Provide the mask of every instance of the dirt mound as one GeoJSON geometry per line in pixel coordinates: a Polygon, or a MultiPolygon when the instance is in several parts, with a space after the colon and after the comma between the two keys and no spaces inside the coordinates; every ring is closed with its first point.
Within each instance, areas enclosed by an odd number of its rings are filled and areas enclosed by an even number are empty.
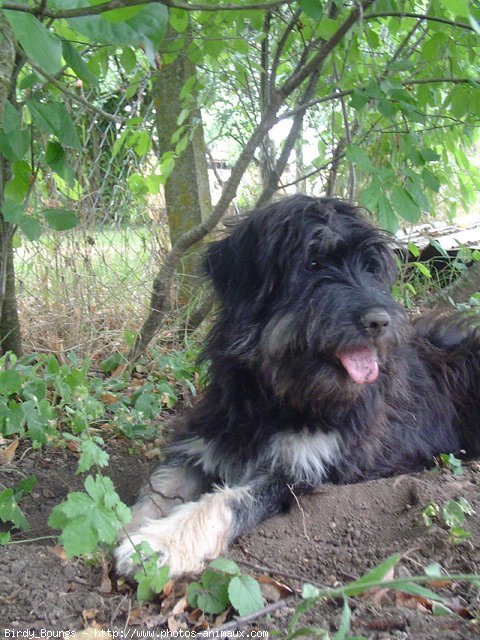
{"type": "MultiPolygon", "coordinates": [[[[402,576],[420,574],[429,563],[438,562],[451,573],[480,573],[480,516],[467,516],[465,528],[472,532],[472,537],[456,545],[451,541],[440,517],[429,528],[423,523],[422,510],[430,501],[442,507],[448,500],[465,498],[478,513],[480,509],[480,472],[477,463],[465,464],[462,476],[438,470],[342,487],[326,485],[313,496],[302,498],[290,513],[270,519],[255,531],[243,536],[228,554],[255,578],[266,572],[297,591],[304,582],[330,586],[357,578],[395,552],[403,554],[398,571],[402,576]]],[[[80,560],[67,561],[52,552],[53,540],[11,545],[1,549],[0,598],[1,622],[8,630],[79,630],[88,625],[122,630],[132,624],[161,630],[169,613],[158,602],[140,607],[127,586],[119,590],[114,580],[112,589],[105,585],[105,569],[99,561],[88,564],[80,560]]],[[[380,598],[366,597],[353,599],[353,635],[375,640],[464,640],[480,636],[474,623],[459,617],[435,618],[419,600],[401,601],[387,593],[380,598]]],[[[71,452],[58,453],[30,452],[15,468],[15,475],[35,473],[39,481],[33,493],[21,504],[32,526],[28,538],[52,534],[45,523],[52,507],[64,499],[68,492],[81,487],[83,479],[75,474],[76,458],[71,452]]],[[[152,466],[119,451],[111,452],[113,481],[124,499],[130,502],[152,466]]],[[[304,622],[328,630],[337,629],[342,603],[327,601],[308,614],[304,622]]],[[[477,590],[461,583],[442,588],[457,608],[468,608],[474,615],[478,606],[477,590]]],[[[292,596],[271,618],[257,621],[259,629],[285,629],[297,600],[292,596]]],[[[2,473],[1,482],[7,486],[12,483],[12,471],[2,473]]]]}

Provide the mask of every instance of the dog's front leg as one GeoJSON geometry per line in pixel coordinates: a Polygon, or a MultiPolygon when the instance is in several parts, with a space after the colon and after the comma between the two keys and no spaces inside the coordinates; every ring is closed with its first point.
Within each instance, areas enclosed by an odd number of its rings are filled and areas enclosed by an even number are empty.
{"type": "Polygon", "coordinates": [[[203,495],[198,501],[186,503],[175,508],[167,518],[150,520],[131,533],[116,550],[117,568],[120,573],[130,574],[136,570],[131,558],[135,546],[145,541],[159,554],[159,564],[168,565],[171,576],[201,571],[206,561],[213,559],[225,552],[229,543],[244,531],[281,510],[289,495],[287,484],[270,476],[261,476],[245,486],[217,488],[214,492],[203,495]]]}

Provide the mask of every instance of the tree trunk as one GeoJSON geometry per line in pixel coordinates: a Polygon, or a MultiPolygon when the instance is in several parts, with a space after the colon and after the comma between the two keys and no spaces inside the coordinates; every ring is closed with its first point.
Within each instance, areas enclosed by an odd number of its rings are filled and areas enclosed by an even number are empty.
{"type": "MultiPolygon", "coordinates": [[[[195,103],[195,95],[191,95],[186,99],[179,96],[186,80],[195,75],[195,65],[184,56],[185,47],[174,62],[161,67],[155,75],[153,85],[153,95],[156,108],[156,124],[161,154],[175,150],[176,143],[172,143],[172,137],[179,127],[178,119],[186,105],[190,109],[188,119],[182,123],[191,134],[187,147],[176,159],[173,172],[168,179],[165,186],[165,197],[170,237],[172,245],[185,233],[203,221],[210,213],[212,208],[209,185],[206,150],[200,110],[195,103]]],[[[199,243],[192,247],[182,259],[178,271],[180,275],[180,286],[178,290],[178,303],[183,304],[188,303],[192,292],[198,290],[199,271],[198,266],[199,243]]],[[[178,36],[169,32],[166,41],[178,36]]]]}
{"type": "MultiPolygon", "coordinates": [[[[4,220],[2,213],[0,213],[0,340],[2,352],[11,351],[19,357],[22,353],[20,329],[15,292],[15,279],[12,242],[14,231],[13,225],[4,220]]],[[[14,36],[4,16],[0,14],[0,123],[3,119],[4,107],[12,89],[12,78],[14,70],[15,58],[14,36]]],[[[11,175],[9,162],[4,158],[0,158],[0,209],[3,209],[4,186],[11,175]]]]}

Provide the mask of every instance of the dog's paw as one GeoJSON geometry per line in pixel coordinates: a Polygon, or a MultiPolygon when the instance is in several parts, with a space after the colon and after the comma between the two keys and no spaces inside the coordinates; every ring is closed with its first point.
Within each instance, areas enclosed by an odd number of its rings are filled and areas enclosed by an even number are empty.
{"type": "Polygon", "coordinates": [[[115,552],[116,568],[120,575],[132,576],[139,570],[139,563],[133,560],[137,548],[141,543],[146,542],[154,553],[158,554],[158,566],[169,566],[169,577],[178,576],[187,573],[195,573],[203,569],[205,559],[197,554],[198,550],[193,540],[186,539],[181,536],[174,538],[169,531],[163,531],[169,528],[165,526],[165,519],[152,522],[133,533],[119,545],[115,552]]]}

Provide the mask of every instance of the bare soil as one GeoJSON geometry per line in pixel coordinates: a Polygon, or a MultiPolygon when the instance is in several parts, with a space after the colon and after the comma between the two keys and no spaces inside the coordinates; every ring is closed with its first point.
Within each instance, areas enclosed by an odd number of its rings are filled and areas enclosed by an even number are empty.
{"type": "MultiPolygon", "coordinates": [[[[465,498],[480,513],[480,464],[465,463],[462,476],[454,476],[449,470],[436,470],[342,487],[325,485],[313,496],[302,498],[289,514],[272,518],[256,530],[242,537],[230,551],[229,556],[240,564],[244,572],[254,576],[268,575],[295,591],[275,613],[241,625],[248,638],[248,629],[284,631],[298,601],[298,594],[304,581],[325,587],[344,584],[360,576],[393,553],[400,552],[402,557],[395,576],[422,574],[427,565],[437,562],[450,573],[480,573],[480,515],[468,516],[465,527],[472,532],[471,538],[459,544],[453,544],[440,520],[428,528],[423,522],[421,511],[431,501],[443,506],[449,499],[465,498]]],[[[114,577],[106,560],[99,557],[89,562],[77,559],[67,561],[52,539],[0,547],[0,629],[6,637],[13,637],[12,631],[26,631],[30,638],[45,636],[46,632],[78,631],[88,638],[101,637],[100,630],[119,630],[134,638],[132,631],[192,630],[206,628],[206,621],[180,603],[186,583],[178,580],[167,597],[147,605],[139,605],[129,584],[114,577]]],[[[421,598],[397,596],[390,592],[378,592],[352,600],[352,636],[378,640],[466,640],[480,637],[478,589],[464,583],[438,584],[435,589],[447,597],[452,607],[462,615],[434,618],[429,602],[421,598]]],[[[15,541],[52,535],[46,523],[52,507],[62,501],[70,491],[82,488],[83,477],[75,474],[77,455],[69,451],[48,449],[41,451],[25,450],[10,467],[1,467],[0,483],[10,487],[25,475],[36,474],[38,483],[32,495],[24,499],[21,506],[31,525],[30,531],[13,535],[15,541]]],[[[117,447],[111,451],[110,474],[123,500],[130,504],[154,464],[117,447]]],[[[342,602],[326,601],[305,616],[301,625],[315,626],[333,633],[338,628],[342,602]]],[[[271,585],[266,599],[274,600],[281,596],[271,585]]]]}

